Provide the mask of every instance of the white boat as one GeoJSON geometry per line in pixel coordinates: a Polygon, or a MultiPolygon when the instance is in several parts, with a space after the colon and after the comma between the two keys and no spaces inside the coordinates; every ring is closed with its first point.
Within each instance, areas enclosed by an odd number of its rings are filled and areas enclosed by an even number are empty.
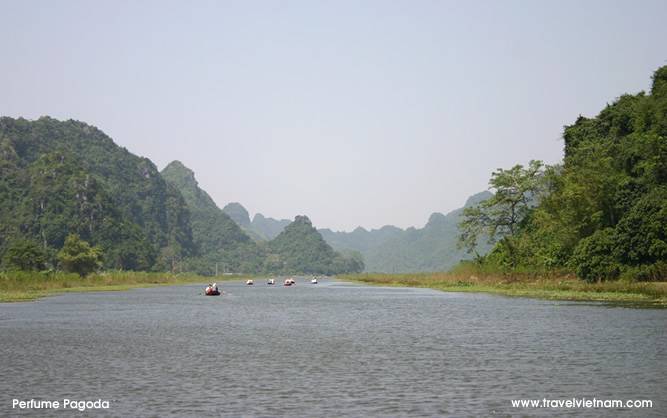
{"type": "Polygon", "coordinates": [[[246,281],[246,285],[253,285],[254,283],[255,282],[251,279],[249,279],[246,281]]]}
{"type": "Polygon", "coordinates": [[[313,278],[312,280],[311,278],[311,284],[317,284],[318,282],[317,278],[313,278]]]}
{"type": "Polygon", "coordinates": [[[275,284],[275,280],[274,279],[270,279],[267,281],[267,285],[273,285],[275,284]]]}

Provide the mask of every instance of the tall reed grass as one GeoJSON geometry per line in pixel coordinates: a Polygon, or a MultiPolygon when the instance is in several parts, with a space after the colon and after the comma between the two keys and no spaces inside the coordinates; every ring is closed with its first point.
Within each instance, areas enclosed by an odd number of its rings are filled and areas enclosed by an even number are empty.
{"type": "Polygon", "coordinates": [[[13,301],[30,300],[50,294],[71,291],[123,290],[138,287],[143,287],[161,285],[170,285],[192,283],[208,283],[212,281],[221,281],[240,278],[242,276],[229,276],[207,277],[186,273],[175,274],[169,273],[117,271],[95,273],[82,278],[76,273],[52,272],[18,272],[0,272],[0,301],[13,301]]]}
{"type": "Polygon", "coordinates": [[[660,307],[667,307],[667,282],[644,282],[612,281],[593,283],[584,282],[564,272],[525,272],[503,273],[487,271],[471,265],[461,265],[451,272],[433,273],[394,274],[369,273],[339,276],[340,279],[378,285],[397,286],[425,287],[449,291],[478,292],[496,293],[511,296],[521,296],[561,300],[578,300],[640,303],[660,307]]]}

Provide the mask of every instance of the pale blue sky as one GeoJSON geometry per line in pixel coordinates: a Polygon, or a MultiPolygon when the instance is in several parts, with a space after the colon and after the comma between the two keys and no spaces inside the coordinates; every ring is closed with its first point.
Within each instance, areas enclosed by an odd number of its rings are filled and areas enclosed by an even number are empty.
{"type": "Polygon", "coordinates": [[[221,205],[238,200],[251,211],[283,219],[306,213],[318,227],[350,230],[359,225],[369,228],[383,225],[422,226],[433,211],[446,212],[462,205],[469,195],[485,189],[491,170],[538,158],[553,164],[562,158],[561,126],[572,123],[579,114],[591,116],[620,94],[649,89],[651,72],[667,62],[667,1],[261,1],[217,2],[113,1],[0,1],[0,115],[33,119],[43,115],[84,121],[97,126],[130,151],[150,158],[161,168],[176,158],[194,170],[201,185],[221,205]]]}

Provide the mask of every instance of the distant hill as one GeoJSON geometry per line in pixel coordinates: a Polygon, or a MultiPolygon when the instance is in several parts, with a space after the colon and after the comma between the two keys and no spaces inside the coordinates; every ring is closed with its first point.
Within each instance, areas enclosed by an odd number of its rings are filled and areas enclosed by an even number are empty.
{"type": "Polygon", "coordinates": [[[241,227],[241,229],[255,241],[265,241],[273,237],[268,238],[264,235],[257,232],[252,224],[251,224],[248,211],[240,203],[232,202],[223,207],[222,211],[228,215],[235,223],[241,227]]]}
{"type": "MultiPolygon", "coordinates": [[[[430,217],[428,222],[422,229],[410,228],[405,230],[392,226],[385,226],[379,229],[369,231],[360,227],[351,232],[334,232],[328,229],[319,230],[324,238],[337,250],[341,251],[350,250],[360,252],[363,257],[366,271],[373,272],[407,272],[444,271],[450,269],[462,259],[471,258],[464,251],[457,248],[458,234],[458,223],[464,208],[460,208],[445,215],[438,213],[433,213],[430,217]]],[[[490,192],[486,191],[477,194],[469,198],[464,207],[472,206],[492,196],[490,192]]],[[[482,244],[479,249],[482,254],[489,250],[488,245],[482,244]]]]}
{"type": "Polygon", "coordinates": [[[0,124],[0,261],[9,247],[27,238],[45,248],[50,266],[56,267],[55,256],[69,233],[77,233],[85,240],[102,248],[105,268],[132,270],[188,270],[208,274],[218,271],[258,273],[337,273],[357,271],[363,268],[362,253],[370,271],[421,271],[446,269],[464,255],[456,247],[456,228],[459,212],[455,211],[447,215],[434,214],[424,228],[403,230],[390,226],[368,231],[360,227],[350,233],[315,229],[307,217],[299,215],[293,223],[256,214],[251,222],[247,211],[240,203],[230,203],[222,211],[206,192],[199,187],[193,172],[178,161],[171,162],[160,174],[151,160],[132,154],[95,127],[76,121],[60,121],[47,117],[32,121],[2,117],[0,124]]]}
{"type": "Polygon", "coordinates": [[[269,261],[269,269],[273,271],[298,272],[309,274],[323,273],[328,274],[335,274],[351,272],[359,272],[363,270],[363,262],[360,258],[346,257],[335,251],[322,237],[313,226],[308,217],[304,216],[297,216],[294,221],[290,224],[274,239],[269,244],[271,255],[269,261]]]}
{"type": "Polygon", "coordinates": [[[259,213],[255,215],[251,221],[247,209],[241,204],[237,202],[231,202],[222,209],[226,214],[250,236],[254,239],[268,241],[278,236],[291,221],[287,219],[276,220],[272,218],[268,218],[259,213]]]}
{"type": "Polygon", "coordinates": [[[319,231],[323,237],[334,249],[341,250],[359,251],[362,255],[367,255],[369,251],[379,246],[383,243],[392,238],[398,236],[405,231],[392,225],[386,225],[379,229],[366,230],[360,226],[351,232],[333,231],[330,229],[320,229],[319,231]]]}
{"type": "Polygon", "coordinates": [[[199,187],[193,172],[178,161],[173,161],[162,171],[162,175],[166,180],[180,191],[188,205],[191,213],[193,237],[200,256],[189,258],[186,263],[186,269],[205,274],[213,273],[217,262],[219,271],[262,273],[281,273],[334,274],[359,271],[363,270],[363,262],[358,258],[344,256],[334,251],[322,238],[305,216],[299,216],[272,240],[268,242],[256,242],[242,228],[241,224],[250,229],[250,234],[256,234],[252,229],[248,213],[240,203],[229,203],[222,211],[207,193],[199,187]]]}
{"type": "Polygon", "coordinates": [[[242,228],[250,228],[250,220],[248,211],[239,203],[233,202],[223,206],[222,211],[227,215],[242,228]]]}
{"type": "Polygon", "coordinates": [[[277,220],[277,219],[266,217],[260,213],[257,213],[253,218],[251,224],[252,230],[260,236],[268,240],[272,239],[278,236],[291,221],[284,219],[277,220]]]}
{"type": "MultiPolygon", "coordinates": [[[[464,208],[460,208],[445,214],[433,213],[424,227],[420,229],[409,228],[402,233],[390,238],[379,246],[369,251],[365,259],[367,271],[388,272],[414,272],[445,271],[450,269],[461,260],[472,258],[463,250],[458,248],[458,224],[464,208]]],[[[486,191],[475,195],[468,199],[464,207],[472,206],[492,196],[490,192],[486,191]]],[[[484,243],[480,248],[480,253],[485,253],[489,248],[484,243]]]]}
{"type": "Polygon", "coordinates": [[[174,261],[195,253],[187,206],[180,193],[164,181],[154,164],[148,159],[137,156],[117,145],[102,131],[90,125],[72,120],[60,121],[46,116],[33,121],[3,117],[0,121],[0,257],[15,239],[31,239],[46,248],[53,266],[55,252],[61,247],[68,233],[77,233],[85,240],[103,248],[105,267],[132,270],[168,270],[174,261]]]}
{"type": "MultiPolygon", "coordinates": [[[[389,224],[381,228],[369,230],[359,227],[351,232],[336,231],[326,228],[318,230],[324,240],[335,250],[349,256],[359,252],[364,262],[366,272],[409,272],[442,271],[448,270],[461,260],[472,258],[463,250],[458,248],[458,223],[464,208],[459,208],[447,214],[433,213],[423,228],[409,228],[405,230],[389,224]]],[[[237,203],[230,203],[226,208],[239,225],[250,225],[248,229],[264,239],[272,239],[280,234],[290,222],[287,220],[277,220],[258,214],[249,222],[249,215],[243,206],[237,203]]],[[[470,196],[463,207],[473,206],[492,196],[491,192],[486,191],[470,196]]],[[[480,243],[479,254],[484,254],[491,248],[485,243],[480,243]]]]}
{"type": "Polygon", "coordinates": [[[208,194],[198,186],[194,172],[178,161],[174,161],[162,170],[162,176],[182,194],[191,212],[193,237],[199,251],[199,256],[189,260],[187,267],[191,270],[205,274],[214,273],[216,262],[220,272],[263,272],[265,255],[263,248],[259,246],[225,213],[219,208],[208,194]]]}

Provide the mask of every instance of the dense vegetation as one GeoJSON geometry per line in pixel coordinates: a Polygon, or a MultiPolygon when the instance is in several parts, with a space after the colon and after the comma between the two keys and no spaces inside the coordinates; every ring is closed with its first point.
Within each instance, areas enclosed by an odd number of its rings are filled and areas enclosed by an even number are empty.
{"type": "Polygon", "coordinates": [[[0,259],[7,268],[7,251],[30,241],[40,247],[44,254],[44,267],[55,268],[58,264],[56,254],[63,246],[68,235],[73,232],[92,245],[102,248],[105,268],[140,270],[166,270],[172,260],[191,255],[194,250],[187,208],[180,194],[164,181],[151,161],[134,155],[117,145],[101,131],[87,124],[71,120],[62,122],[46,117],[33,121],[3,117],[0,121],[0,259]]]}
{"type": "MultiPolygon", "coordinates": [[[[51,270],[60,269],[85,275],[99,269],[146,271],[195,271],[206,274],[214,274],[217,264],[220,272],[271,272],[268,260],[273,258],[268,245],[256,242],[225,214],[197,184],[191,171],[178,163],[171,164],[161,175],[150,160],[136,156],[116,144],[97,128],[78,121],[60,121],[47,117],[32,121],[2,117],[0,121],[0,270],[51,270]]],[[[336,273],[336,266],[348,271],[339,254],[328,252],[318,258],[318,263],[330,256],[325,271],[308,265],[288,264],[298,272],[336,273]]]]}
{"type": "Polygon", "coordinates": [[[397,274],[370,273],[339,276],[341,279],[385,286],[426,287],[451,292],[482,292],[516,296],[558,300],[595,301],[629,306],[667,308],[667,282],[638,282],[610,281],[589,283],[572,277],[560,275],[556,272],[540,273],[513,272],[509,274],[499,274],[493,265],[481,266],[465,261],[449,272],[397,274]]]}
{"type": "Polygon", "coordinates": [[[495,172],[490,183],[498,198],[466,212],[466,219],[463,223],[463,242],[470,244],[478,233],[485,232],[497,241],[493,251],[479,261],[505,270],[572,271],[587,282],[623,278],[634,280],[664,280],[667,276],[667,66],[655,71],[650,94],[623,95],[593,118],[579,117],[574,124],[566,127],[564,133],[565,152],[563,164],[555,167],[541,167],[537,161],[525,168],[521,166],[495,172]]]}
{"type": "Polygon", "coordinates": [[[0,117],[0,270],[65,270],[85,275],[99,268],[132,270],[263,273],[337,273],[362,271],[365,262],[367,271],[392,272],[447,270],[459,260],[472,257],[480,270],[508,273],[574,274],[588,282],[625,278],[629,280],[665,280],[667,274],[667,66],[655,71],[650,94],[623,95],[593,118],[580,117],[564,130],[564,163],[548,167],[537,161],[492,173],[490,187],[493,192],[474,196],[460,209],[445,215],[434,213],[424,228],[403,230],[390,226],[370,231],[360,228],[350,233],[314,229],[307,217],[298,217],[291,223],[256,215],[251,223],[248,212],[237,202],[220,209],[198,185],[192,171],[175,161],[159,173],[152,161],[137,156],[120,147],[97,128],[73,120],[62,122],[46,117],[34,121],[0,117]],[[460,233],[460,249],[456,245],[456,236],[460,233]]]}
{"type": "Polygon", "coordinates": [[[264,252],[233,220],[218,207],[210,196],[199,187],[193,172],[178,161],[174,161],[165,167],[161,173],[165,180],[172,185],[181,193],[187,204],[190,211],[193,237],[197,250],[197,254],[187,259],[181,269],[202,274],[214,274],[217,262],[219,272],[244,272],[255,273],[263,270],[264,252]]]}

